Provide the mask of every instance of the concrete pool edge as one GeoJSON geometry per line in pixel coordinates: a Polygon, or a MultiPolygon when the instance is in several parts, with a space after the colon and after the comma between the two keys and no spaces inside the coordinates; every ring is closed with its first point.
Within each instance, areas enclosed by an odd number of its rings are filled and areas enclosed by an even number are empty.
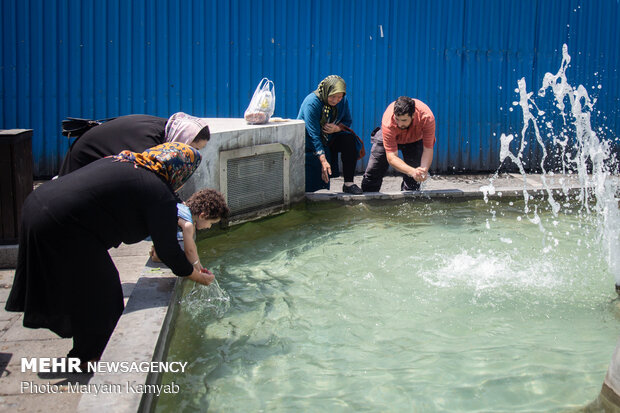
{"type": "MultiPolygon", "coordinates": [[[[476,198],[483,199],[484,193],[479,190],[443,189],[437,189],[436,190],[402,191],[369,192],[359,195],[353,195],[328,191],[319,191],[311,193],[306,193],[306,200],[312,202],[321,202],[335,200],[347,202],[352,202],[372,200],[395,200],[415,198],[438,199],[471,199],[476,198]]],[[[523,197],[523,188],[504,188],[500,189],[496,188],[494,193],[488,195],[488,199],[492,199],[496,200],[502,198],[511,199],[523,197]]],[[[567,195],[574,195],[579,193],[580,189],[576,188],[549,187],[549,189],[555,195],[560,193],[566,191],[567,195]]],[[[547,189],[539,188],[529,188],[528,191],[531,195],[547,194],[547,189]]]]}
{"type": "MultiPolygon", "coordinates": [[[[128,301],[124,311],[102,356],[101,361],[110,362],[134,362],[139,363],[164,360],[167,348],[167,341],[171,332],[170,328],[175,308],[175,298],[181,289],[174,287],[183,280],[173,274],[165,265],[153,262],[149,259],[145,264],[140,277],[128,301]]],[[[126,412],[150,411],[153,406],[154,394],[131,391],[129,387],[145,384],[157,384],[160,379],[159,373],[139,372],[131,372],[119,374],[95,374],[88,383],[89,386],[101,388],[116,386],[120,386],[123,391],[97,394],[89,392],[82,395],[77,408],[77,412],[98,412],[103,411],[126,412]]]]}
{"type": "MultiPolygon", "coordinates": [[[[170,326],[178,308],[177,304],[182,285],[179,278],[175,276],[162,264],[156,264],[149,260],[145,265],[141,276],[102,358],[103,361],[134,361],[138,362],[163,360],[167,352],[167,346],[171,331],[170,326]]],[[[348,202],[357,202],[375,199],[406,199],[410,198],[463,199],[483,198],[483,193],[479,190],[443,189],[411,192],[401,192],[369,193],[359,196],[330,192],[306,194],[306,202],[337,200],[348,202]]],[[[81,398],[77,411],[82,412],[95,412],[103,409],[121,412],[150,412],[155,408],[156,396],[149,394],[135,394],[127,392],[122,394],[84,394],[81,398]]],[[[612,361],[598,398],[585,408],[596,405],[613,406],[614,410],[604,410],[620,412],[620,383],[607,383],[610,372],[620,366],[620,340],[612,357],[612,361]]],[[[99,385],[129,382],[139,384],[158,384],[161,376],[154,373],[132,373],[120,375],[94,375],[89,384],[99,385]]],[[[495,188],[495,194],[488,196],[494,200],[503,197],[523,197],[523,188],[495,188]]],[[[540,188],[534,189],[528,187],[528,191],[545,191],[540,188]]],[[[570,188],[571,193],[579,192],[579,188],[570,188]]],[[[563,189],[553,187],[554,191],[563,189]]]]}

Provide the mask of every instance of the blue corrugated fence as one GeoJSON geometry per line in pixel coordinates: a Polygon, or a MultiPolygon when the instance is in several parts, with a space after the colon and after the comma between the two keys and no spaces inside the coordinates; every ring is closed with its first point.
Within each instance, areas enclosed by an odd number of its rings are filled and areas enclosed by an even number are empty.
{"type": "MultiPolygon", "coordinates": [[[[0,128],[34,128],[33,147],[36,176],[55,175],[69,142],[60,133],[60,121],[67,116],[103,118],[133,113],[146,113],[165,117],[179,110],[203,117],[241,117],[260,78],[272,78],[276,87],[276,116],[295,118],[301,101],[327,74],[339,74],[347,81],[355,128],[370,149],[369,133],[378,125],[385,107],[400,95],[414,96],[429,104],[437,119],[437,141],[433,166],[436,172],[493,170],[498,167],[499,135],[520,132],[522,122],[520,110],[513,106],[518,79],[525,78],[529,90],[537,91],[545,73],[559,70],[562,45],[567,43],[572,60],[568,74],[571,84],[583,84],[597,99],[592,121],[604,136],[614,140],[619,130],[620,85],[618,79],[620,32],[620,6],[617,0],[493,0],[433,1],[401,0],[371,1],[317,0],[307,1],[261,0],[201,1],[158,0],[4,0],[1,5],[0,92],[0,128]]],[[[531,144],[530,165],[534,167],[541,154],[531,144]]]]}

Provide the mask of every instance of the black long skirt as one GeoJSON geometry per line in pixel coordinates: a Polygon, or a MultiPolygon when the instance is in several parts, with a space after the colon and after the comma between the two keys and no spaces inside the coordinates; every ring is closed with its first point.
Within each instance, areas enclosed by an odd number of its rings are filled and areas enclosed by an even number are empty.
{"type": "Polygon", "coordinates": [[[22,215],[17,267],[12,288],[6,304],[6,311],[24,312],[23,326],[31,328],[47,328],[63,338],[79,336],[96,336],[109,338],[124,308],[122,289],[117,270],[105,246],[92,234],[80,227],[79,222],[74,225],[59,224],[46,208],[40,208],[35,190],[26,200],[22,215]]]}

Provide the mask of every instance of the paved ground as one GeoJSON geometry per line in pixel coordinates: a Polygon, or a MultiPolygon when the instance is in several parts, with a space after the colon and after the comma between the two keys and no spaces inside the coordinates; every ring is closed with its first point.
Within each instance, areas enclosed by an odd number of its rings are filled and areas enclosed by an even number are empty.
{"type": "MultiPolygon", "coordinates": [[[[67,377],[53,377],[44,374],[22,373],[20,365],[21,357],[64,357],[71,348],[71,340],[59,338],[49,331],[41,329],[35,330],[23,328],[21,314],[5,312],[4,307],[13,279],[14,270],[0,270],[0,412],[71,412],[76,410],[80,398],[80,394],[34,394],[22,391],[21,382],[31,382],[38,385],[67,383],[67,377]]],[[[491,175],[458,175],[434,176],[421,189],[432,196],[481,196],[481,188],[492,185],[496,192],[511,191],[517,194],[521,193],[525,185],[530,190],[543,188],[541,176],[530,175],[525,182],[520,175],[505,174],[490,181],[491,175]]],[[[147,262],[150,243],[142,242],[131,246],[125,245],[110,251],[116,265],[119,270],[126,301],[144,270],[147,262]]],[[[333,179],[330,191],[321,191],[308,195],[309,200],[320,201],[331,199],[356,200],[381,197],[419,196],[419,193],[400,193],[400,177],[388,177],[384,182],[381,193],[372,193],[354,197],[341,193],[342,179],[333,179]]],[[[548,179],[547,184],[553,187],[562,187],[566,182],[571,186],[575,184],[574,178],[557,176],[548,179]]],[[[71,381],[89,383],[90,377],[71,377],[71,381]]],[[[361,176],[356,176],[355,182],[361,185],[361,176]]],[[[131,330],[136,322],[129,321],[131,330]]],[[[126,313],[119,323],[120,326],[127,315],[126,313]]]]}
{"type": "MultiPolygon", "coordinates": [[[[76,375],[57,377],[43,373],[21,373],[21,357],[64,357],[72,347],[72,340],[63,339],[44,329],[27,329],[22,326],[22,314],[5,312],[4,308],[13,280],[14,270],[0,270],[0,412],[42,412],[51,413],[76,411],[80,394],[32,394],[26,389],[22,392],[22,382],[38,385],[67,383],[67,377],[73,382],[87,383],[91,376],[76,375]]],[[[142,242],[137,244],[129,245],[122,244],[119,248],[110,250],[111,255],[120,274],[126,303],[149,257],[150,242],[142,242]]]]}

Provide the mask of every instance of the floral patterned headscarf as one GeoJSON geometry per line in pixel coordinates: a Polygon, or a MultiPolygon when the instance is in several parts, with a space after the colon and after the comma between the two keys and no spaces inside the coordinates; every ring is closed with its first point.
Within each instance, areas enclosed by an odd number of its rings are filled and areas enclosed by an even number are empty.
{"type": "Polygon", "coordinates": [[[162,177],[176,192],[190,178],[200,163],[202,158],[198,150],[188,145],[177,142],[168,142],[148,149],[141,153],[132,152],[128,150],[123,151],[119,154],[111,157],[118,161],[125,162],[133,162],[137,168],[139,166],[150,170],[162,177]]]}

